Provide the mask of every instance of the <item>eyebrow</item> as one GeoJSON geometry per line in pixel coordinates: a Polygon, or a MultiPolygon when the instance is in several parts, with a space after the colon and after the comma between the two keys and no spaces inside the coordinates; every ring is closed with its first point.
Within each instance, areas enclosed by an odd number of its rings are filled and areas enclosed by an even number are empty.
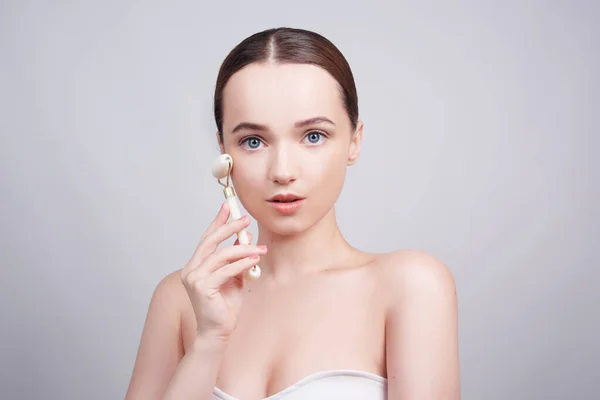
{"type": "MultiPolygon", "coordinates": [[[[335,126],[335,123],[328,118],[323,116],[319,116],[295,122],[294,126],[298,128],[304,127],[310,125],[320,123],[326,123],[335,126]]],[[[242,122],[235,126],[231,133],[234,134],[239,131],[245,129],[245,130],[262,131],[268,131],[268,126],[259,124],[247,122],[242,122]]]]}

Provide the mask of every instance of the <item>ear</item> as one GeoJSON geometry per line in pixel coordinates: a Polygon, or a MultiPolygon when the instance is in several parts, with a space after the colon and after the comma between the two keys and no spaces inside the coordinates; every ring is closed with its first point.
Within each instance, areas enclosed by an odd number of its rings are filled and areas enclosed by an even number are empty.
{"type": "Polygon", "coordinates": [[[359,120],[357,123],[357,127],[352,136],[349,149],[347,166],[350,166],[354,164],[359,156],[362,138],[363,138],[363,123],[359,120]]]}
{"type": "Polygon", "coordinates": [[[217,141],[221,154],[224,154],[225,152],[224,150],[224,146],[221,140],[219,131],[216,132],[216,137],[217,141]]]}

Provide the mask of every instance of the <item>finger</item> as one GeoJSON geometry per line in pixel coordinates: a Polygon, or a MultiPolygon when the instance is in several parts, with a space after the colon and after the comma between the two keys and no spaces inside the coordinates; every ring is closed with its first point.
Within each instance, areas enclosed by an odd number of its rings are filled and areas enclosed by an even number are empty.
{"type": "MultiPolygon", "coordinates": [[[[252,243],[252,233],[248,231],[247,230],[247,235],[249,239],[250,243],[252,243]]],[[[234,243],[234,245],[239,245],[240,243],[239,244],[239,239],[238,237],[234,243]]]]}
{"type": "Polygon", "coordinates": [[[208,256],[213,253],[222,242],[248,226],[250,222],[249,218],[244,218],[230,221],[225,224],[218,227],[201,242],[198,247],[192,258],[184,270],[186,274],[191,270],[201,265],[208,256]]]}
{"type": "Polygon", "coordinates": [[[198,270],[207,275],[230,263],[235,262],[243,258],[244,258],[256,255],[264,255],[267,251],[266,247],[262,246],[248,245],[238,245],[236,246],[224,247],[214,252],[209,256],[198,270]]]}
{"type": "Polygon", "coordinates": [[[254,256],[246,257],[232,263],[226,265],[216,271],[208,278],[206,283],[208,287],[214,288],[218,288],[224,284],[230,279],[236,277],[248,269],[259,263],[260,258],[259,254],[254,256]]]}
{"type": "Polygon", "coordinates": [[[218,227],[224,225],[227,221],[229,217],[230,212],[228,203],[226,202],[221,204],[219,211],[211,223],[204,232],[200,241],[202,241],[218,227]]]}
{"type": "Polygon", "coordinates": [[[211,252],[224,241],[239,232],[248,227],[250,223],[250,218],[246,216],[236,220],[231,220],[225,224],[216,228],[212,233],[207,236],[202,245],[209,248],[211,252]]]}
{"type": "Polygon", "coordinates": [[[199,279],[203,279],[211,274],[218,269],[229,263],[235,262],[243,258],[264,254],[268,251],[265,246],[246,245],[239,245],[235,246],[230,246],[219,249],[208,256],[204,262],[195,268],[192,269],[186,274],[182,276],[189,281],[194,281],[199,279]]]}
{"type": "Polygon", "coordinates": [[[211,223],[207,228],[203,234],[193,254],[189,261],[183,269],[182,272],[183,275],[187,274],[189,270],[197,266],[201,261],[203,257],[203,250],[202,245],[206,238],[208,236],[212,233],[219,227],[224,225],[227,221],[229,217],[230,212],[228,204],[225,201],[221,206],[217,214],[211,223]]]}

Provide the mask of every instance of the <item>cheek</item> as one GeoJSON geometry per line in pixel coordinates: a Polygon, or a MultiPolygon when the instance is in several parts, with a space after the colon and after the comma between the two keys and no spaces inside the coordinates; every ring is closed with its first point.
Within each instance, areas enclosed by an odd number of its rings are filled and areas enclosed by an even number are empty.
{"type": "Polygon", "coordinates": [[[242,191],[249,192],[250,195],[252,191],[249,191],[250,188],[257,188],[263,185],[258,173],[251,171],[253,170],[239,168],[239,170],[235,171],[232,175],[232,182],[237,191],[242,191]]]}
{"type": "Polygon", "coordinates": [[[240,199],[247,203],[252,201],[255,198],[261,196],[263,191],[261,189],[265,184],[260,168],[257,168],[255,162],[250,165],[246,165],[245,161],[242,157],[238,157],[232,175],[232,182],[237,194],[240,199]]]}
{"type": "Polygon", "coordinates": [[[346,170],[345,158],[338,154],[332,154],[326,158],[327,162],[316,164],[312,164],[311,173],[313,184],[323,196],[337,196],[344,182],[346,170]]]}

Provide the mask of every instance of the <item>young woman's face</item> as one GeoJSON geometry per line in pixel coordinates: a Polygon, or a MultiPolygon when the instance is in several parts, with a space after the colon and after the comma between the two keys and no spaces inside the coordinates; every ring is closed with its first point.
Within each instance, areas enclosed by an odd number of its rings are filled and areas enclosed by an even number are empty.
{"type": "Polygon", "coordinates": [[[354,162],[358,155],[362,133],[362,123],[354,131],[343,105],[340,89],[334,78],[321,68],[304,64],[251,64],[234,74],[225,86],[223,99],[223,136],[222,151],[231,155],[234,161],[232,180],[239,198],[245,209],[265,228],[277,234],[288,235],[304,231],[319,221],[330,211],[337,199],[343,186],[347,166],[354,162]],[[273,199],[276,195],[289,195],[302,200],[284,204],[273,199]]]}

